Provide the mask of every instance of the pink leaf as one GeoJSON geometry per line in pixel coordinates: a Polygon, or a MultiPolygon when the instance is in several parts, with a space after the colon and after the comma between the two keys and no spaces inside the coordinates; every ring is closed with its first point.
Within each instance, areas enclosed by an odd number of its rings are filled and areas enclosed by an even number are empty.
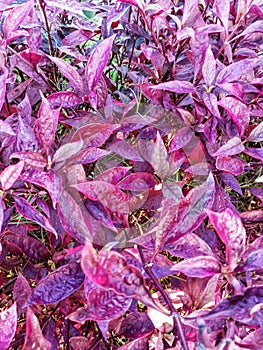
{"type": "Polygon", "coordinates": [[[220,265],[217,259],[211,256],[198,256],[196,257],[187,259],[176,264],[170,269],[173,271],[180,272],[190,277],[194,277],[203,278],[215,275],[216,273],[220,273],[221,270],[220,265]]]}
{"type": "Polygon", "coordinates": [[[248,141],[251,142],[259,142],[263,141],[263,122],[262,122],[256,126],[251,132],[248,138],[248,141]]]}
{"type": "Polygon", "coordinates": [[[224,212],[218,213],[214,212],[210,210],[206,210],[210,221],[213,225],[217,233],[222,241],[226,246],[226,261],[231,271],[233,271],[237,265],[239,259],[241,254],[245,247],[246,239],[246,231],[239,216],[232,211],[231,209],[227,208],[224,212]]]}
{"type": "Polygon", "coordinates": [[[22,349],[23,350],[33,349],[50,350],[51,346],[50,342],[45,339],[43,335],[40,327],[39,322],[36,316],[30,308],[28,306],[27,310],[26,325],[26,335],[24,345],[22,349]]]}
{"type": "Polygon", "coordinates": [[[24,305],[28,299],[31,293],[31,289],[28,282],[27,281],[24,276],[20,273],[19,273],[13,288],[13,297],[17,304],[17,309],[19,314],[23,309],[24,307],[24,305]]]}
{"type": "Polygon", "coordinates": [[[170,152],[172,152],[180,149],[187,145],[192,139],[194,135],[194,133],[193,129],[187,126],[185,126],[177,131],[175,135],[172,139],[170,146],[170,152]]]}
{"type": "MultiPolygon", "coordinates": [[[[4,121],[0,119],[0,133],[4,133],[9,135],[14,136],[16,135],[12,128],[11,128],[10,124],[5,121],[4,121]]],[[[4,90],[1,90],[1,94],[2,92],[4,90]]],[[[0,87],[1,89],[1,85],[0,87]]]]}
{"type": "Polygon", "coordinates": [[[8,349],[9,346],[15,334],[17,326],[17,312],[16,303],[14,303],[11,307],[1,312],[0,313],[0,331],[1,329],[0,336],[0,349],[4,350],[8,349]]]}
{"type": "Polygon", "coordinates": [[[104,181],[112,184],[115,185],[122,179],[131,168],[132,167],[113,167],[115,168],[111,168],[101,173],[95,177],[95,180],[102,181],[104,181]]]}
{"type": "Polygon", "coordinates": [[[3,191],[6,191],[11,188],[14,183],[19,177],[22,171],[24,166],[24,162],[22,161],[19,162],[15,164],[11,165],[4,169],[0,175],[0,179],[2,186],[3,191]]]}
{"type": "Polygon", "coordinates": [[[157,132],[156,139],[153,145],[152,153],[151,156],[151,160],[150,162],[154,169],[156,174],[162,179],[164,179],[168,173],[169,172],[169,168],[168,155],[166,148],[162,139],[159,133],[160,132],[157,132]]]}
{"type": "Polygon", "coordinates": [[[42,169],[46,167],[47,165],[47,161],[40,153],[27,151],[23,151],[21,152],[17,152],[13,153],[10,157],[10,159],[17,158],[23,161],[24,161],[25,164],[30,165],[34,167],[42,169]]]}

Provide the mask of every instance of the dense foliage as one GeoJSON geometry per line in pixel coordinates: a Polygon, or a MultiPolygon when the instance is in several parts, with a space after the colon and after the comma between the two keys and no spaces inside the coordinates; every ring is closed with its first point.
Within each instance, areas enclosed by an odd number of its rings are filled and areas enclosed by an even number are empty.
{"type": "Polygon", "coordinates": [[[32,0],[24,1],[0,0],[0,184],[0,287],[1,298],[0,323],[0,349],[71,349],[75,350],[108,349],[136,350],[158,349],[262,349],[263,257],[262,201],[263,81],[263,0],[257,0],[152,0],[87,1],[67,0],[32,0]]]}

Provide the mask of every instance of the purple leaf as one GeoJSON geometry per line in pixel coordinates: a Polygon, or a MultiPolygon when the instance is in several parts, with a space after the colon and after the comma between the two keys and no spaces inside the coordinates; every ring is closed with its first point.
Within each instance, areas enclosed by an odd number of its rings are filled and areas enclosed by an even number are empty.
{"type": "Polygon", "coordinates": [[[111,290],[106,290],[102,288],[98,287],[90,292],[88,297],[87,306],[86,308],[82,307],[78,309],[74,312],[68,316],[69,319],[76,322],[82,323],[89,319],[97,321],[109,321],[117,318],[125,313],[129,309],[132,299],[118,294],[111,290]]]}
{"type": "Polygon", "coordinates": [[[252,142],[259,142],[263,141],[263,122],[262,122],[259,124],[253,129],[248,137],[247,141],[252,142]]]}
{"type": "Polygon", "coordinates": [[[42,333],[39,323],[38,319],[31,309],[32,308],[27,307],[26,328],[26,333],[24,345],[22,349],[23,350],[32,349],[37,348],[35,349],[51,350],[51,346],[50,342],[45,339],[42,333]]]}
{"type": "Polygon", "coordinates": [[[164,181],[162,186],[162,190],[164,197],[174,199],[172,200],[176,203],[180,201],[182,199],[183,195],[181,186],[174,182],[166,181],[164,181]]]}
{"type": "Polygon", "coordinates": [[[17,305],[17,308],[18,314],[23,311],[24,307],[24,305],[30,296],[31,292],[31,288],[30,288],[29,284],[25,278],[21,273],[19,273],[13,288],[13,297],[17,305]]]}
{"type": "Polygon", "coordinates": [[[138,154],[136,150],[127,142],[123,140],[119,140],[110,145],[108,149],[118,154],[123,157],[123,158],[128,159],[135,161],[140,161],[141,159],[138,154]]]}
{"type": "Polygon", "coordinates": [[[232,39],[233,40],[235,40],[240,37],[256,33],[257,32],[263,32],[263,20],[259,20],[252,23],[244,29],[244,31],[239,34],[232,39]]]}
{"type": "Polygon", "coordinates": [[[207,277],[215,275],[216,273],[220,273],[221,271],[220,265],[217,259],[211,256],[198,256],[196,257],[187,259],[176,264],[170,269],[173,271],[180,272],[190,277],[206,278],[207,277]]]}
{"type": "Polygon", "coordinates": [[[170,146],[170,152],[172,152],[180,149],[187,145],[192,139],[194,135],[194,133],[193,129],[187,126],[185,126],[177,131],[175,135],[172,139],[170,146]]]}
{"type": "Polygon", "coordinates": [[[14,152],[10,157],[10,159],[16,158],[22,160],[20,161],[24,161],[25,164],[30,165],[34,167],[42,169],[46,167],[47,166],[47,162],[46,160],[40,153],[27,151],[24,151],[20,152],[14,152]]]}
{"type": "Polygon", "coordinates": [[[3,191],[6,191],[11,188],[14,183],[19,177],[22,171],[24,166],[24,162],[22,161],[19,162],[15,164],[11,165],[4,169],[0,175],[0,179],[3,191]]]}
{"type": "Polygon", "coordinates": [[[217,98],[215,94],[209,92],[209,93],[205,91],[202,96],[204,102],[206,107],[207,107],[211,114],[219,119],[221,119],[221,116],[218,107],[218,103],[217,98]]]}
{"type": "MultiPolygon", "coordinates": [[[[8,76],[8,69],[5,67],[1,67],[0,84],[0,112],[2,109],[3,105],[5,101],[6,91],[6,83],[8,76]]],[[[4,121],[0,120],[0,128],[0,132],[2,132],[2,128],[4,132],[8,133],[6,130],[5,132],[3,126],[1,126],[1,124],[6,124],[4,121]]],[[[10,127],[9,126],[9,130],[12,132],[10,127]]]]}
{"type": "Polygon", "coordinates": [[[31,295],[26,305],[43,304],[51,304],[56,303],[66,298],[75,292],[80,287],[84,280],[84,275],[79,264],[77,263],[69,263],[58,268],[41,280],[33,290],[31,295]]]}
{"type": "Polygon", "coordinates": [[[252,315],[252,310],[256,305],[260,305],[263,301],[263,291],[262,286],[256,286],[245,289],[244,295],[236,295],[226,299],[222,301],[212,310],[206,315],[201,317],[205,319],[205,320],[223,318],[227,318],[231,317],[231,318],[244,324],[248,324],[251,323],[252,315]]]}
{"type": "Polygon", "coordinates": [[[263,161],[263,148],[258,148],[246,147],[246,148],[244,152],[246,154],[252,157],[253,158],[259,159],[262,163],[263,161]]]}
{"type": "Polygon", "coordinates": [[[92,200],[100,201],[105,207],[109,209],[113,212],[120,213],[129,213],[128,195],[113,185],[102,181],[92,181],[90,182],[80,183],[73,186],[86,196],[92,200]]]}
{"type": "Polygon", "coordinates": [[[253,271],[262,270],[263,268],[263,263],[262,265],[263,259],[263,248],[259,248],[251,252],[246,258],[244,262],[244,263],[237,267],[238,271],[241,268],[242,271],[253,271]]]}
{"type": "MultiPolygon", "coordinates": [[[[9,135],[14,136],[16,135],[12,128],[11,128],[10,124],[5,121],[4,121],[0,119],[0,133],[5,133],[9,135]]],[[[0,87],[1,89],[1,85],[0,87]]]]}
{"type": "Polygon", "coordinates": [[[85,164],[92,163],[101,158],[112,153],[106,150],[94,147],[90,147],[90,148],[81,151],[71,157],[68,161],[68,165],[79,164],[85,164]]]}
{"type": "Polygon", "coordinates": [[[112,35],[112,36],[106,39],[102,42],[95,48],[90,56],[88,61],[87,64],[85,74],[88,90],[92,92],[94,89],[99,80],[102,75],[105,68],[108,62],[111,52],[113,43],[116,36],[117,35],[112,35]]]}
{"type": "MultiPolygon", "coordinates": [[[[22,23],[29,14],[32,8],[33,8],[34,2],[32,1],[26,1],[20,5],[13,8],[6,17],[4,23],[4,30],[5,38],[8,42],[20,35],[19,34],[19,30],[17,33],[17,30],[22,23]]],[[[25,31],[21,32],[23,35],[27,34],[25,31]]]]}
{"type": "Polygon", "coordinates": [[[8,348],[15,334],[17,325],[17,312],[16,303],[14,303],[11,307],[1,312],[0,313],[0,327],[1,331],[0,336],[0,348],[3,350],[9,349],[8,348]]]}
{"type": "Polygon", "coordinates": [[[28,236],[18,235],[10,235],[8,234],[5,236],[8,241],[17,246],[22,250],[22,252],[30,258],[38,262],[42,262],[48,259],[50,255],[50,254],[47,249],[41,241],[32,237],[28,236]]]}
{"type": "Polygon", "coordinates": [[[137,172],[138,173],[131,174],[127,176],[117,184],[118,187],[124,190],[135,191],[143,191],[153,187],[157,184],[157,182],[153,175],[149,173],[137,172]]]}
{"type": "Polygon", "coordinates": [[[147,314],[148,313],[131,313],[124,319],[121,325],[119,332],[118,331],[118,336],[123,336],[126,338],[133,339],[137,339],[143,337],[148,334],[153,332],[155,328],[151,320],[147,314]]]}
{"type": "Polygon", "coordinates": [[[250,121],[250,115],[248,107],[243,103],[235,98],[230,96],[226,96],[228,97],[224,97],[219,101],[219,105],[220,105],[225,109],[236,124],[238,126],[240,133],[241,137],[244,133],[250,121]]]}
{"type": "Polygon", "coordinates": [[[71,236],[75,238],[79,243],[84,243],[86,239],[92,240],[92,236],[91,231],[87,224],[80,206],[76,201],[67,191],[63,190],[60,198],[58,204],[58,213],[63,227],[66,232],[71,236]]]}
{"type": "Polygon", "coordinates": [[[45,172],[40,170],[34,169],[23,172],[20,176],[20,179],[34,184],[41,187],[45,188],[48,192],[52,200],[54,208],[55,208],[61,193],[61,180],[60,176],[55,173],[51,170],[49,172],[45,172]]]}
{"type": "Polygon", "coordinates": [[[245,148],[240,138],[238,137],[234,137],[227,141],[227,143],[220,147],[213,155],[214,156],[229,156],[233,155],[238,154],[244,151],[245,148]]]}
{"type": "Polygon", "coordinates": [[[62,41],[62,45],[65,46],[75,46],[81,44],[86,41],[87,41],[91,38],[93,33],[91,31],[80,29],[81,30],[76,30],[71,33],[65,37],[62,41]]]}
{"type": "Polygon", "coordinates": [[[150,162],[154,169],[156,174],[162,179],[165,178],[169,171],[168,153],[167,152],[166,148],[160,135],[157,131],[156,139],[153,145],[152,149],[151,160],[150,162]]]}
{"type": "Polygon", "coordinates": [[[97,124],[93,123],[95,124],[89,124],[82,127],[76,131],[71,140],[71,142],[73,142],[81,140],[85,143],[85,146],[92,147],[98,147],[102,145],[120,125],[116,124],[97,124]]]}
{"type": "Polygon", "coordinates": [[[101,223],[105,226],[115,231],[116,231],[116,229],[113,223],[110,215],[106,208],[98,201],[94,201],[87,198],[86,199],[84,203],[87,209],[92,216],[101,223]]]}
{"type": "Polygon", "coordinates": [[[187,81],[183,81],[173,80],[175,81],[170,81],[165,83],[161,83],[150,88],[160,90],[165,90],[178,93],[190,93],[194,92],[194,85],[191,83],[187,81]]]}
{"type": "Polygon", "coordinates": [[[233,175],[237,176],[243,173],[244,172],[244,168],[246,164],[247,163],[238,158],[233,158],[226,156],[218,156],[216,160],[216,168],[219,170],[221,170],[232,174],[233,175]]]}
{"type": "Polygon", "coordinates": [[[224,173],[222,173],[218,175],[220,176],[220,177],[226,185],[238,193],[242,196],[243,196],[242,190],[238,181],[232,174],[224,173]]]}
{"type": "Polygon", "coordinates": [[[61,59],[56,57],[50,56],[48,56],[50,60],[54,62],[57,66],[60,71],[69,81],[72,86],[76,91],[80,91],[81,94],[84,94],[84,85],[81,77],[74,67],[72,67],[72,65],[61,59]]]}
{"type": "Polygon", "coordinates": [[[138,299],[147,306],[152,307],[164,313],[165,311],[159,308],[152,299],[148,291],[144,285],[143,277],[140,271],[133,265],[129,265],[124,257],[119,253],[112,251],[100,251],[98,258],[94,253],[93,248],[87,241],[82,252],[81,266],[85,274],[91,281],[105,289],[113,290],[118,294],[120,294],[129,298],[134,297],[138,299]]]}
{"type": "Polygon", "coordinates": [[[83,103],[83,100],[73,92],[69,91],[60,91],[62,92],[57,92],[53,93],[47,97],[47,99],[52,109],[53,108],[61,107],[64,108],[73,108],[83,103]]]}
{"type": "Polygon", "coordinates": [[[223,213],[217,213],[210,210],[206,210],[210,221],[213,225],[218,235],[222,241],[226,246],[226,261],[231,271],[233,271],[237,265],[240,256],[245,247],[246,239],[246,232],[241,220],[231,209],[227,208],[223,213]]]}
{"type": "Polygon", "coordinates": [[[49,103],[42,93],[41,92],[42,102],[38,112],[38,131],[40,140],[46,151],[49,149],[49,148],[53,143],[55,139],[55,135],[57,127],[60,110],[59,109],[55,110],[51,108],[49,103]]]}
{"type": "Polygon", "coordinates": [[[242,99],[244,95],[244,90],[243,86],[239,83],[224,83],[220,84],[217,84],[217,86],[223,89],[229,93],[229,94],[234,96],[238,98],[238,99],[242,99]]]}
{"type": "Polygon", "coordinates": [[[21,215],[29,220],[31,220],[39,225],[48,231],[53,233],[57,239],[57,234],[55,230],[48,220],[45,216],[35,209],[24,199],[20,197],[16,196],[14,196],[16,208],[20,215],[21,215]]]}
{"type": "Polygon", "coordinates": [[[112,184],[115,185],[124,177],[131,168],[129,167],[115,167],[113,168],[107,169],[107,170],[101,173],[95,177],[95,180],[100,181],[104,181],[112,184]]]}
{"type": "Polygon", "coordinates": [[[83,141],[81,140],[77,140],[79,141],[67,143],[59,147],[56,151],[53,157],[53,162],[63,162],[79,152],[82,149],[83,145],[83,141]]]}
{"type": "Polygon", "coordinates": [[[230,8],[230,4],[228,0],[215,0],[214,5],[215,11],[218,16],[223,24],[226,31],[227,33],[228,29],[228,23],[230,8]]]}
{"type": "Polygon", "coordinates": [[[207,87],[211,87],[211,86],[214,81],[216,73],[216,61],[214,57],[214,55],[211,48],[211,46],[210,44],[206,50],[205,56],[203,64],[202,69],[203,76],[207,87]]]}
{"type": "Polygon", "coordinates": [[[255,67],[260,64],[260,59],[244,59],[237,62],[231,64],[221,70],[217,77],[217,84],[221,84],[234,81],[239,79],[241,76],[255,67]]]}

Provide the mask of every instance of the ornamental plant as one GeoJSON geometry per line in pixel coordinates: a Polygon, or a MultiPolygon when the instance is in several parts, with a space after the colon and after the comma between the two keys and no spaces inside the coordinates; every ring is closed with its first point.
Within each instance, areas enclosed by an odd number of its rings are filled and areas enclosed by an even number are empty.
{"type": "Polygon", "coordinates": [[[0,0],[0,7],[0,257],[0,349],[82,350],[213,349],[262,349],[263,259],[262,220],[263,103],[262,94],[263,59],[262,55],[263,5],[262,0],[164,0],[115,0],[111,1],[45,0],[0,0]]]}

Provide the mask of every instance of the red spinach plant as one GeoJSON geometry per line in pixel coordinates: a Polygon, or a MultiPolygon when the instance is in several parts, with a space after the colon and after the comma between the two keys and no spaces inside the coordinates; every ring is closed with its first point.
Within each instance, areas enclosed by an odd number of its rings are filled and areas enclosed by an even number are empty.
{"type": "Polygon", "coordinates": [[[0,283],[1,287],[0,342],[1,349],[232,349],[262,349],[263,257],[262,224],[262,165],[263,155],[262,52],[263,4],[261,0],[199,0],[172,1],[162,0],[76,1],[29,0],[25,1],[1,0],[0,65],[0,230],[0,283]]]}

